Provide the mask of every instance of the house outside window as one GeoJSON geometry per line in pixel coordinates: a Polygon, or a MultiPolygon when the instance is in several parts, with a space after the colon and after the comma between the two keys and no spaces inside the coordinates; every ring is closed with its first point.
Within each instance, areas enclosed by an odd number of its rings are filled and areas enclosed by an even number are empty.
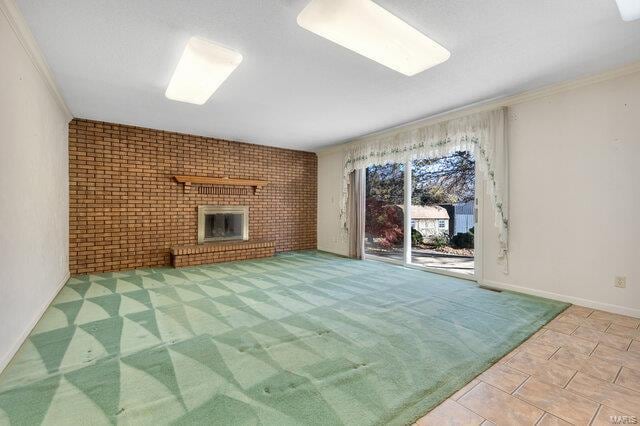
{"type": "Polygon", "coordinates": [[[438,220],[438,227],[439,229],[443,229],[446,228],[446,221],[444,220],[438,220]]]}

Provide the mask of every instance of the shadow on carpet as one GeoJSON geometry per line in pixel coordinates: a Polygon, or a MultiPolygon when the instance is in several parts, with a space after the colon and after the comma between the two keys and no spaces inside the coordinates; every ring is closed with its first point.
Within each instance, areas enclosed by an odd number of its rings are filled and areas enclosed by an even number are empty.
{"type": "Polygon", "coordinates": [[[485,291],[466,281],[371,261],[356,261],[318,252],[291,252],[267,259],[178,269],[160,268],[74,277],[63,288],[0,379],[0,424],[199,424],[336,425],[407,424],[413,422],[519,344],[568,306],[564,303],[515,293],[485,291]]]}

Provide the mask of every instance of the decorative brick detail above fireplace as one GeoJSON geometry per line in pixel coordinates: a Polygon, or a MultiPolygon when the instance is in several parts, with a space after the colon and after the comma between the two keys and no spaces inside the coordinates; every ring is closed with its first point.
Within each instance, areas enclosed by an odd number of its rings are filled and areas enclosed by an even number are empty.
{"type": "Polygon", "coordinates": [[[172,247],[171,252],[172,265],[175,267],[181,267],[212,263],[260,258],[273,256],[275,252],[275,246],[274,242],[260,242],[245,241],[241,242],[209,243],[205,244],[178,246],[172,247]]]}
{"type": "Polygon", "coordinates": [[[249,207],[249,241],[273,241],[276,252],[316,248],[317,158],[314,153],[288,150],[115,124],[75,119],[69,125],[70,229],[70,268],[72,274],[110,271],[171,264],[170,250],[172,246],[197,245],[198,205],[240,205],[249,207]],[[185,191],[182,183],[176,181],[175,176],[227,177],[231,179],[268,180],[257,195],[250,186],[218,186],[234,190],[214,191],[185,191]]]}

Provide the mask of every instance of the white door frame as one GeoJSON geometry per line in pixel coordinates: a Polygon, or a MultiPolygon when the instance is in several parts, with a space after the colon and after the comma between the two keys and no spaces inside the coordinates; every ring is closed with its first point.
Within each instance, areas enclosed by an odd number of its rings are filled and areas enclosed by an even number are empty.
{"type": "Polygon", "coordinates": [[[411,210],[412,188],[412,161],[407,161],[404,165],[404,237],[403,258],[403,262],[405,266],[411,263],[411,245],[412,241],[411,228],[411,210]]]}

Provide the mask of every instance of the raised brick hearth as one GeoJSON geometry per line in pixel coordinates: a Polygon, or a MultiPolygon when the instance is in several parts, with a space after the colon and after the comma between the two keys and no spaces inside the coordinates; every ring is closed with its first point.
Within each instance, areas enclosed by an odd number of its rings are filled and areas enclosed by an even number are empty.
{"type": "Polygon", "coordinates": [[[191,266],[212,263],[260,258],[273,256],[275,252],[275,243],[272,241],[268,242],[260,241],[243,241],[241,242],[229,242],[186,245],[176,246],[171,248],[171,253],[172,265],[175,267],[191,266]]]}
{"type": "Polygon", "coordinates": [[[317,158],[314,153],[288,150],[122,125],[75,119],[69,125],[70,235],[70,269],[73,274],[120,270],[171,264],[171,247],[197,245],[197,209],[199,205],[240,205],[249,207],[249,241],[272,242],[272,247],[244,248],[239,252],[214,255],[216,252],[199,253],[188,262],[226,257],[236,261],[253,249],[254,256],[270,255],[275,252],[316,248],[317,158]],[[176,176],[192,176],[254,180],[262,179],[268,182],[259,192],[250,187],[235,186],[197,187],[185,192],[184,184],[176,181],[176,176]]]}

